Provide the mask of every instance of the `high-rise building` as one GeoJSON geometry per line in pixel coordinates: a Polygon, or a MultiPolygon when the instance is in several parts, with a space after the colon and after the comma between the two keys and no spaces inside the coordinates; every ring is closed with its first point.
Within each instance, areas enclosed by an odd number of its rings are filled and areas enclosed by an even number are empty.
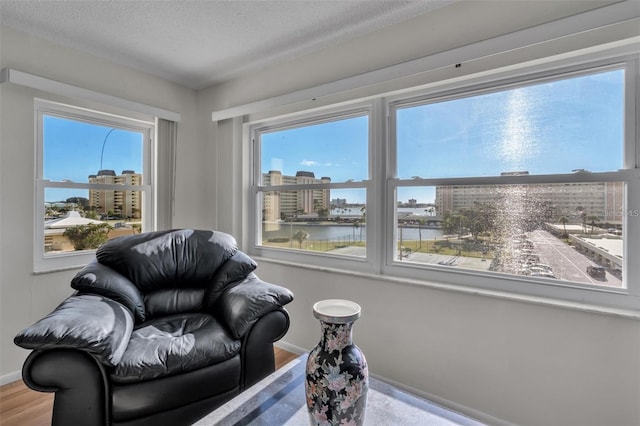
{"type": "MultiPolygon", "coordinates": [[[[328,209],[330,205],[330,189],[301,189],[299,190],[265,192],[263,196],[263,220],[268,221],[273,221],[301,214],[309,214],[316,213],[321,209],[328,209]]],[[[331,182],[330,177],[315,178],[314,172],[302,171],[298,171],[295,176],[289,176],[283,175],[280,171],[272,170],[262,175],[262,181],[263,185],[295,185],[325,183],[331,182]]]]}
{"type": "Polygon", "coordinates": [[[551,220],[556,220],[560,217],[595,216],[602,222],[611,223],[621,223],[623,214],[623,197],[624,185],[620,182],[574,182],[572,183],[560,183],[517,185],[463,185],[437,186],[435,201],[438,216],[466,208],[472,208],[478,204],[491,204],[501,212],[507,214],[518,213],[513,209],[524,209],[521,214],[544,214],[551,220]]]}
{"type": "MultiPolygon", "coordinates": [[[[108,215],[110,211],[116,216],[123,218],[130,218],[137,219],[141,218],[142,201],[140,191],[100,189],[93,189],[89,191],[89,207],[93,209],[99,214],[108,215]]],[[[142,175],[132,170],[123,170],[121,175],[116,175],[115,170],[100,170],[97,175],[89,175],[89,183],[111,184],[122,185],[142,185],[142,175]]]]}

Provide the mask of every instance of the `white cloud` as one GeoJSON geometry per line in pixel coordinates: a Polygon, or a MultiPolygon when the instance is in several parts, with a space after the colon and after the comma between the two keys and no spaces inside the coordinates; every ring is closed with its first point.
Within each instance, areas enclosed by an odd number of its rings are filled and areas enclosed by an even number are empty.
{"type": "Polygon", "coordinates": [[[299,163],[304,166],[322,166],[329,167],[340,166],[340,164],[332,163],[331,162],[321,163],[316,161],[310,160],[303,160],[299,163]]]}

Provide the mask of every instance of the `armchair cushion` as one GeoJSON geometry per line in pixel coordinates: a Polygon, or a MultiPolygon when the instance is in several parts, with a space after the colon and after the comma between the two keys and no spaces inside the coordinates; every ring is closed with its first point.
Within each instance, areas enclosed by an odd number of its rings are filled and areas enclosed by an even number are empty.
{"type": "Polygon", "coordinates": [[[252,272],[246,279],[237,285],[227,289],[216,301],[212,310],[231,332],[233,338],[240,339],[259,318],[267,313],[280,308],[294,299],[291,291],[283,287],[262,281],[252,272]]]}
{"type": "Polygon", "coordinates": [[[114,270],[93,260],[80,271],[76,275],[71,282],[71,287],[83,293],[89,293],[98,294],[117,301],[121,303],[133,313],[138,320],[144,321],[146,316],[145,303],[142,295],[135,285],[127,278],[114,270]]]}
{"type": "Polygon", "coordinates": [[[108,266],[122,274],[134,283],[143,294],[163,288],[205,288],[211,281],[217,269],[238,250],[235,239],[230,235],[220,232],[204,230],[183,229],[177,230],[150,232],[111,239],[100,246],[96,252],[96,257],[101,264],[108,266]]]}
{"type": "Polygon", "coordinates": [[[133,331],[129,344],[123,357],[112,373],[112,381],[120,383],[133,383],[173,375],[190,371],[230,359],[240,351],[241,342],[232,338],[225,329],[211,315],[195,313],[170,316],[148,321],[140,328],[133,331]]]}
{"type": "Polygon", "coordinates": [[[205,295],[204,304],[207,309],[211,308],[217,299],[229,285],[236,283],[245,278],[253,271],[257,268],[257,263],[243,252],[238,250],[235,254],[224,263],[216,272],[211,282],[207,287],[205,295]]]}
{"type": "Polygon", "coordinates": [[[133,328],[133,317],[131,312],[121,304],[105,297],[94,295],[79,295],[69,297],[50,314],[19,333],[14,339],[15,344],[27,349],[47,349],[70,348],[83,350],[92,354],[99,360],[109,366],[115,366],[120,362],[128,344],[133,328]]]}
{"type": "Polygon", "coordinates": [[[178,288],[176,289],[163,289],[153,292],[144,295],[144,299],[148,318],[153,318],[181,313],[198,312],[202,312],[202,303],[205,290],[201,288],[178,288]]]}

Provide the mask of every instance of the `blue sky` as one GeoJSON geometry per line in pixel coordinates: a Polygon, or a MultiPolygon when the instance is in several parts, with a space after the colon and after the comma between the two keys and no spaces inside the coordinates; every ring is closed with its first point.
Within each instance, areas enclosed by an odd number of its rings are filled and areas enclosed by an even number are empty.
{"type": "Polygon", "coordinates": [[[466,98],[403,109],[398,113],[398,174],[402,179],[414,176],[433,177],[493,176],[510,171],[528,171],[533,174],[569,173],[573,170],[583,168],[594,172],[616,170],[622,167],[623,71],[617,71],[606,74],[587,76],[466,98]]]}
{"type": "MultiPolygon", "coordinates": [[[[97,174],[101,167],[102,160],[102,169],[113,169],[118,175],[124,170],[142,171],[143,134],[123,129],[116,129],[109,133],[114,128],[52,116],[44,116],[44,178],[54,181],[68,180],[86,183],[90,174],[97,174]]],[[[73,196],[87,197],[88,191],[68,190],[57,189],[47,191],[46,201],[60,201],[73,196]]]]}
{"type": "Polygon", "coordinates": [[[276,170],[281,171],[283,175],[294,176],[299,171],[313,171],[317,179],[324,176],[331,177],[332,182],[345,182],[351,179],[359,181],[368,179],[368,117],[362,116],[343,120],[263,134],[261,142],[262,158],[262,163],[261,167],[263,171],[276,170]]]}
{"type": "MultiPolygon", "coordinates": [[[[476,96],[399,109],[397,115],[398,177],[408,179],[417,176],[425,178],[444,177],[496,176],[503,172],[528,171],[532,174],[570,173],[577,168],[596,172],[622,169],[623,129],[624,70],[615,70],[601,73],[554,81],[476,96]]],[[[298,170],[313,171],[317,177],[328,176],[335,182],[366,179],[368,174],[366,157],[368,130],[367,118],[363,117],[264,134],[262,138],[262,171],[279,170],[286,175],[294,175],[298,170]]],[[[399,188],[398,200],[405,202],[411,197],[422,203],[434,202],[434,188],[413,188],[399,188]]],[[[331,198],[346,198],[351,202],[363,202],[363,196],[356,200],[352,191],[332,190],[331,198]]]]}

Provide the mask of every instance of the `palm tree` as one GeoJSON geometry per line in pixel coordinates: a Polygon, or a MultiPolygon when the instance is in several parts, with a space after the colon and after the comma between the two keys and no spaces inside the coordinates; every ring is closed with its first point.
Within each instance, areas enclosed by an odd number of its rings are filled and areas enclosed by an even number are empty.
{"type": "Polygon", "coordinates": [[[558,219],[561,224],[563,224],[564,229],[564,233],[563,237],[565,237],[566,239],[567,233],[566,228],[566,224],[567,224],[569,220],[566,216],[562,216],[558,219]]]}
{"type": "Polygon", "coordinates": [[[310,237],[310,234],[303,230],[299,230],[293,235],[293,239],[299,242],[299,248],[302,249],[302,245],[304,241],[310,237]]]}
{"type": "Polygon", "coordinates": [[[353,223],[353,240],[355,243],[355,232],[360,226],[360,222],[357,220],[356,219],[353,223]]]}
{"type": "Polygon", "coordinates": [[[419,240],[419,247],[417,248],[421,249],[421,233],[422,225],[423,227],[426,223],[426,220],[422,219],[418,219],[419,240]]]}
{"type": "Polygon", "coordinates": [[[595,224],[599,222],[600,218],[599,217],[594,215],[591,215],[587,217],[586,220],[590,221],[591,229],[591,234],[593,234],[595,224]]]}

